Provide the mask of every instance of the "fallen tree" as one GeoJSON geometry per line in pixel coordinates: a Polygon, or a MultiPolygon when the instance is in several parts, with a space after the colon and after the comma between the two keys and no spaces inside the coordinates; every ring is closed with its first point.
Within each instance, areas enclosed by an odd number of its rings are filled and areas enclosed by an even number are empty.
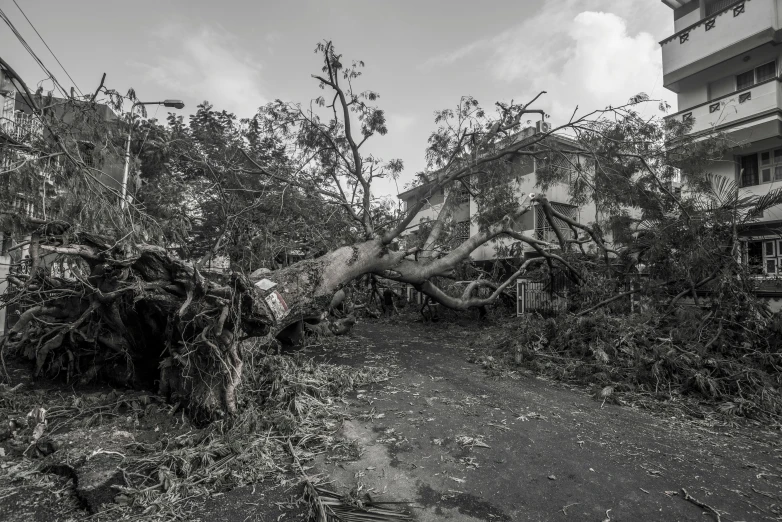
{"type": "MultiPolygon", "coordinates": [[[[362,151],[367,139],[387,133],[383,111],[372,105],[377,93],[353,91],[363,63],[346,66],[329,41],[316,47],[323,61],[322,74],[313,76],[327,94],[308,107],[277,101],[261,108],[253,118],[241,121],[204,103],[187,125],[171,115],[167,128],[129,119],[128,124],[147,126],[144,139],[130,146],[141,156],[145,186],[122,212],[117,190],[101,181],[100,170],[82,154],[84,131],[75,132],[73,122],[45,109],[17,76],[25,99],[48,133],[25,148],[25,159],[11,169],[19,180],[37,179],[34,164],[42,158],[62,157],[68,168],[57,172],[63,190],[45,218],[14,217],[34,227],[30,238],[31,272],[12,276],[4,301],[24,311],[2,344],[2,353],[19,352],[34,360],[36,374],[61,374],[85,382],[104,377],[124,384],[158,384],[162,394],[186,403],[203,418],[238,410],[237,394],[249,339],[280,334],[323,316],[337,290],[367,273],[411,285],[436,302],[460,311],[492,304],[521,274],[541,264],[562,270],[578,285],[591,270],[611,275],[624,254],[607,240],[602,228],[627,217],[623,209],[640,205],[648,218],[661,217],[681,203],[666,189],[671,166],[694,156],[702,159],[720,152],[708,142],[695,145],[686,139],[686,127],[644,120],[631,107],[647,98],[632,99],[628,105],[589,113],[547,131],[521,135],[527,115],[545,115],[530,104],[497,104],[496,114],[487,114],[473,98],[463,97],[456,109],[439,112],[427,152],[429,170],[418,177],[422,188],[414,204],[399,210],[372,195],[373,180],[398,176],[403,166],[400,160],[383,161],[362,151]],[[522,262],[499,282],[478,277],[457,294],[439,287],[437,281],[455,276],[478,247],[502,238],[513,241],[517,258],[520,244],[529,245],[539,257],[522,262]],[[603,223],[582,224],[557,211],[545,197],[546,188],[558,183],[568,184],[574,203],[593,200],[607,215],[603,223]],[[459,189],[467,190],[478,205],[477,231],[464,241],[455,242],[453,212],[459,189]],[[536,161],[540,192],[518,199],[511,184],[523,159],[536,161]],[[556,235],[554,243],[522,233],[517,221],[538,206],[556,235]],[[221,254],[231,259],[232,275],[219,281],[205,275],[204,265],[221,254]],[[438,193],[446,196],[425,229],[416,219],[438,193]],[[67,260],[68,273],[51,274],[42,260],[47,256],[67,260]],[[275,261],[280,252],[304,251],[304,259],[289,265],[275,261]],[[429,231],[416,241],[399,242],[413,227],[429,231]],[[475,296],[481,286],[493,289],[488,297],[475,296]],[[665,141],[665,132],[679,141],[665,141]]],[[[125,134],[86,118],[92,141],[105,144],[106,154],[122,155],[125,134]]],[[[61,101],[88,116],[97,103],[92,99],[61,101]]],[[[116,92],[98,89],[119,103],[116,92]]]]}

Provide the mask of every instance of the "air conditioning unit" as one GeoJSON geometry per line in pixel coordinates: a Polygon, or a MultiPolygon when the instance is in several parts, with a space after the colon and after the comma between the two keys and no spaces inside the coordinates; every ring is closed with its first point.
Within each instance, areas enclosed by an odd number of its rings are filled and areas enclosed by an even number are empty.
{"type": "Polygon", "coordinates": [[[547,133],[551,131],[551,124],[547,122],[543,121],[539,121],[537,122],[536,123],[536,129],[537,133],[547,133]]]}

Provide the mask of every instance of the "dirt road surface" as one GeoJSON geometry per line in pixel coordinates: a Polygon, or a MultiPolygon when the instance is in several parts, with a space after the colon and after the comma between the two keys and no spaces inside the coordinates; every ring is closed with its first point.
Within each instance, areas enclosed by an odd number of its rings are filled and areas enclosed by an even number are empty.
{"type": "Polygon", "coordinates": [[[409,510],[419,521],[708,521],[747,521],[782,520],[782,434],[763,427],[718,427],[682,414],[652,413],[631,407],[600,403],[584,391],[528,376],[517,379],[490,379],[479,366],[467,362],[466,334],[476,332],[459,326],[408,324],[390,322],[362,323],[343,351],[319,354],[335,362],[356,365],[391,365],[397,375],[388,382],[358,391],[352,398],[353,420],[343,423],[342,435],[359,441],[364,455],[356,462],[329,463],[322,457],[316,468],[331,475],[334,489],[360,487],[376,500],[410,501],[409,510]]]}

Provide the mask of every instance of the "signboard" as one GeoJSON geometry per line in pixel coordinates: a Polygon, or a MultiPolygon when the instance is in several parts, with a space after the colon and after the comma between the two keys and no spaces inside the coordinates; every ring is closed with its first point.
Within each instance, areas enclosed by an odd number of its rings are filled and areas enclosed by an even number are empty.
{"type": "Polygon", "coordinates": [[[289,308],[287,304],[280,293],[275,290],[265,297],[265,301],[269,307],[276,321],[282,320],[289,312],[289,308]]]}

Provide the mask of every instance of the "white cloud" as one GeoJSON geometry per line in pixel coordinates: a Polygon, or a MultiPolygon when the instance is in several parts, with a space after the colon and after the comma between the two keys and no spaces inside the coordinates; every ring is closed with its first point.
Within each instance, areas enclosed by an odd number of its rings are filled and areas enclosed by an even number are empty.
{"type": "Polygon", "coordinates": [[[669,10],[660,10],[658,6],[641,5],[637,2],[609,2],[605,0],[548,0],[538,13],[495,37],[472,42],[459,49],[428,60],[424,66],[444,66],[477,54],[484,54],[489,73],[496,79],[511,85],[518,94],[517,100],[529,99],[542,90],[548,93],[537,104],[552,115],[552,124],[562,123],[569,118],[577,104],[582,112],[625,103],[633,95],[644,92],[655,98],[662,98],[675,106],[675,95],[662,88],[661,51],[655,39],[668,27],[662,16],[672,17],[669,10]],[[645,23],[657,32],[655,36],[643,30],[645,23]]]}
{"type": "Polygon", "coordinates": [[[390,133],[395,136],[399,136],[412,128],[417,121],[417,117],[411,114],[403,114],[400,113],[396,114],[391,114],[387,119],[387,127],[390,133]]]}
{"type": "Polygon", "coordinates": [[[262,92],[262,66],[244,52],[234,36],[219,28],[210,27],[188,28],[181,26],[170,26],[153,33],[153,43],[158,51],[154,63],[140,64],[147,79],[166,88],[171,97],[187,97],[201,102],[207,100],[220,110],[224,109],[235,113],[240,117],[249,117],[267,101],[262,92]]]}

